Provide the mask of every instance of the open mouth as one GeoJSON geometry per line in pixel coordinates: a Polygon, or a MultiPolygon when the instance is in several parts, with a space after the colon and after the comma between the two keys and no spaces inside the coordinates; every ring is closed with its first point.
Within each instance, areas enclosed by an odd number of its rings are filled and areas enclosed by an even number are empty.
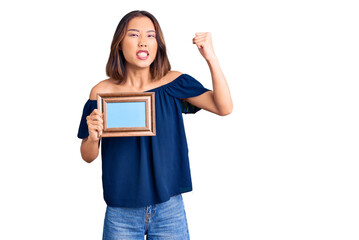
{"type": "Polygon", "coordinates": [[[144,52],[139,52],[137,55],[141,57],[145,57],[149,55],[148,53],[144,52]]]}
{"type": "Polygon", "coordinates": [[[139,59],[147,59],[149,55],[150,54],[146,51],[138,51],[137,54],[136,54],[139,59]]]}

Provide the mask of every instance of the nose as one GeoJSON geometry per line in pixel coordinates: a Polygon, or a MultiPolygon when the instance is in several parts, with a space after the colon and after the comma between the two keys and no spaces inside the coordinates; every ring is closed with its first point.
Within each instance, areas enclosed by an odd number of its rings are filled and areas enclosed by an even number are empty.
{"type": "Polygon", "coordinates": [[[143,37],[138,39],[138,43],[139,47],[147,47],[147,44],[145,43],[146,41],[147,40],[143,37]]]}

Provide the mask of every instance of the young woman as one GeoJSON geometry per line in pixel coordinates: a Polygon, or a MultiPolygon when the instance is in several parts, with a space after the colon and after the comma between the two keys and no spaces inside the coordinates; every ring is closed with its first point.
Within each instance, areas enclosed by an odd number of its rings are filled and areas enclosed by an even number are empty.
{"type": "Polygon", "coordinates": [[[104,222],[103,239],[143,239],[146,234],[148,239],[189,239],[188,229],[185,210],[181,193],[192,191],[192,185],[189,164],[187,142],[183,124],[182,113],[195,113],[201,109],[223,116],[231,113],[233,107],[228,86],[213,49],[210,33],[197,33],[193,41],[208,64],[212,75],[213,91],[206,88],[198,81],[191,76],[177,71],[172,71],[166,52],[166,47],[161,28],[155,17],[146,11],[132,11],[124,16],[118,25],[113,38],[110,55],[106,68],[106,72],[109,78],[100,82],[92,88],[89,99],[84,107],[77,137],[82,138],[81,149],[82,158],[89,163],[96,159],[99,153],[99,145],[102,140],[101,154],[102,160],[102,178],[104,199],[107,205],[104,222]],[[103,114],[97,110],[97,93],[111,93],[113,92],[155,92],[156,126],[156,136],[98,138],[98,132],[103,129],[103,114]]]}

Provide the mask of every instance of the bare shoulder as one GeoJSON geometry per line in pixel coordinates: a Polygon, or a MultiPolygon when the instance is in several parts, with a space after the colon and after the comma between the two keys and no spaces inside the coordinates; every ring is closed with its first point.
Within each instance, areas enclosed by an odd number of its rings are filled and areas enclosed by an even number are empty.
{"type": "Polygon", "coordinates": [[[183,74],[182,72],[178,71],[169,71],[166,75],[168,84],[170,82],[171,82],[183,74]]]}
{"type": "Polygon", "coordinates": [[[108,92],[110,91],[109,87],[110,89],[109,79],[106,79],[101,81],[92,88],[90,94],[90,100],[97,100],[97,93],[101,93],[108,92]]]}

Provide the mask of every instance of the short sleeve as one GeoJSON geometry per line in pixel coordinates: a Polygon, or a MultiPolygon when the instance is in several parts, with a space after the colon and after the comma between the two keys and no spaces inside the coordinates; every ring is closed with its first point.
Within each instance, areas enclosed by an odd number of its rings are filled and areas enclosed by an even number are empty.
{"type": "Polygon", "coordinates": [[[97,108],[97,101],[95,100],[91,100],[89,99],[85,104],[84,106],[82,115],[79,127],[77,136],[79,137],[77,138],[83,139],[89,136],[88,128],[87,123],[86,117],[91,114],[93,110],[97,108]]]}
{"type": "MultiPolygon", "coordinates": [[[[173,81],[176,81],[172,84],[166,89],[169,94],[177,98],[188,98],[198,96],[206,92],[211,90],[206,88],[197,80],[191,76],[187,74],[183,74],[177,79],[173,81]]],[[[195,106],[183,100],[182,101],[182,113],[189,114],[187,113],[192,113],[192,114],[197,112],[202,109],[200,108],[195,106]]]]}

